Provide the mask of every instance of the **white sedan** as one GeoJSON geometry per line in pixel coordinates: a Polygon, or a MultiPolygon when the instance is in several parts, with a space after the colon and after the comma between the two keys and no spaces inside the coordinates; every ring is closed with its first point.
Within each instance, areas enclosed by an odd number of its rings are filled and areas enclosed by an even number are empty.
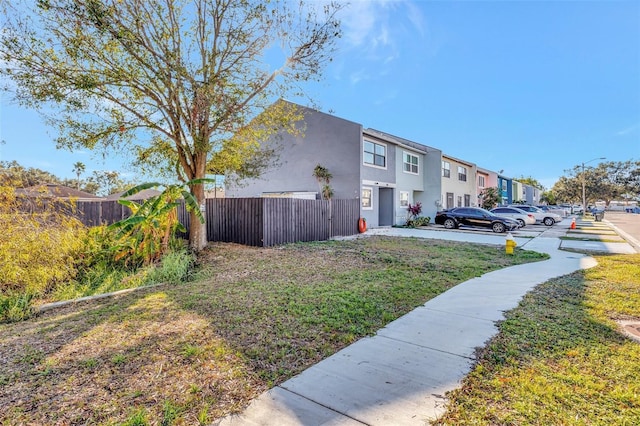
{"type": "Polygon", "coordinates": [[[536,219],[533,215],[514,207],[498,207],[491,210],[490,211],[495,214],[502,217],[508,217],[514,219],[519,222],[521,228],[527,225],[536,224],[536,219]]]}
{"type": "Polygon", "coordinates": [[[534,206],[526,205],[519,205],[511,205],[508,207],[516,208],[524,211],[531,214],[535,217],[537,223],[542,223],[547,226],[551,226],[558,222],[562,221],[564,219],[556,213],[546,212],[534,206]]]}

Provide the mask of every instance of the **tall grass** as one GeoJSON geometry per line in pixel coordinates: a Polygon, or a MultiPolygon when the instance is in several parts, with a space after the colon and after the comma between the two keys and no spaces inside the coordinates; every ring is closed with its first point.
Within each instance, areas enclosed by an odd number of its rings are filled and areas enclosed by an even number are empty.
{"type": "Polygon", "coordinates": [[[2,234],[0,241],[0,319],[9,320],[19,320],[29,315],[32,300],[45,294],[60,284],[76,278],[79,255],[85,248],[86,228],[77,220],[72,217],[61,215],[52,210],[37,204],[34,212],[25,211],[21,201],[16,198],[13,188],[0,186],[0,227],[2,234]]]}
{"type": "MultiPolygon", "coordinates": [[[[132,266],[124,260],[116,261],[115,256],[119,243],[114,232],[104,227],[87,228],[75,218],[45,207],[43,202],[37,206],[37,212],[25,211],[22,201],[16,198],[13,188],[0,186],[0,226],[2,230],[0,241],[0,321],[20,321],[32,315],[34,305],[45,302],[66,300],[84,296],[109,292],[159,282],[178,283],[186,278],[195,261],[184,245],[172,243],[170,251],[159,262],[141,267],[132,266]]],[[[73,210],[73,203],[68,203],[65,210],[73,210]]]]}

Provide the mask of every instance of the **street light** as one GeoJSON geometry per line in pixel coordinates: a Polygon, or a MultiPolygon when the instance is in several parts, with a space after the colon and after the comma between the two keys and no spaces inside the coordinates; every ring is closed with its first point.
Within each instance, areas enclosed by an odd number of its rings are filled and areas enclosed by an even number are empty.
{"type": "Polygon", "coordinates": [[[582,169],[582,174],[581,172],[582,180],[582,190],[583,210],[583,214],[587,213],[586,212],[586,185],[584,171],[585,173],[585,164],[587,164],[593,161],[600,160],[604,160],[607,158],[603,157],[598,157],[600,158],[595,158],[588,161],[584,162],[581,163],[582,169]]]}

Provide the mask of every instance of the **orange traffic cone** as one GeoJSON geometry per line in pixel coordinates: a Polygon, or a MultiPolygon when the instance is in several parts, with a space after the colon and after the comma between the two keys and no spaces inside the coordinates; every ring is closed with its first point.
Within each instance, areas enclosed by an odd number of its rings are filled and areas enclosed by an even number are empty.
{"type": "Polygon", "coordinates": [[[575,218],[572,218],[572,223],[571,221],[570,229],[576,229],[576,223],[575,218]]]}

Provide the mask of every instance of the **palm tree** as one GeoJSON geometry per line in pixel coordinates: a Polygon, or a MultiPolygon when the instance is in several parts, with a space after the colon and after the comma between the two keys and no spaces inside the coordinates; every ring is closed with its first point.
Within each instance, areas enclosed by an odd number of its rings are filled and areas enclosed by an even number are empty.
{"type": "Polygon", "coordinates": [[[329,184],[333,176],[328,169],[318,164],[314,169],[313,175],[317,180],[320,187],[320,191],[321,199],[329,199],[333,196],[333,191],[329,184]]]}
{"type": "Polygon", "coordinates": [[[85,165],[81,162],[75,162],[73,166],[73,171],[76,175],[77,176],[77,180],[76,184],[78,191],[80,188],[80,176],[85,170],[85,165]]]}

